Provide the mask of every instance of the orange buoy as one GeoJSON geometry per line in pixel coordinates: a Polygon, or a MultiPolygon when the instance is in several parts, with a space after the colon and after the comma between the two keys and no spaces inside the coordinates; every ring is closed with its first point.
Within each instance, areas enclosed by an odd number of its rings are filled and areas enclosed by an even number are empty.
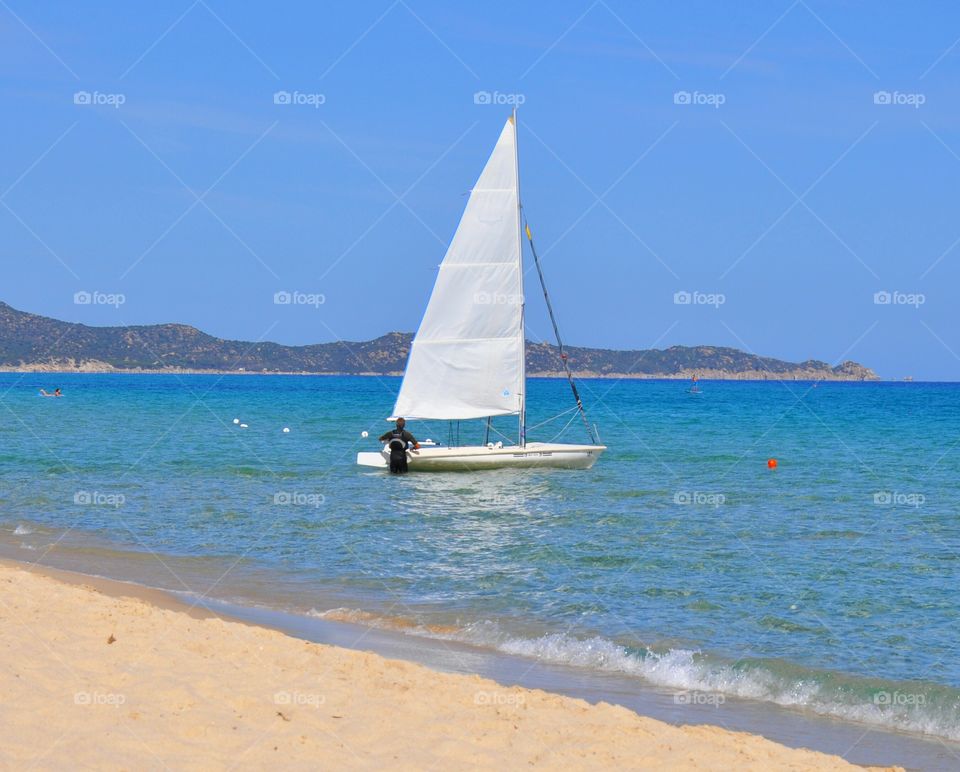
{"type": "Polygon", "coordinates": [[[768,459],[767,464],[768,468],[773,469],[777,467],[777,461],[775,458],[772,458],[768,459]]]}

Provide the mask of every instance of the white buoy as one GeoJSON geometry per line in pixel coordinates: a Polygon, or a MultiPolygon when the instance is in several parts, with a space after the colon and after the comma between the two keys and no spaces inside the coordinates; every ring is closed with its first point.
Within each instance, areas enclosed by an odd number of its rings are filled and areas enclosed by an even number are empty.
{"type": "Polygon", "coordinates": [[[240,426],[240,428],[248,428],[248,426],[246,423],[242,423],[238,426],[240,426]]]}
{"type": "Polygon", "coordinates": [[[368,431],[362,431],[361,433],[361,437],[363,438],[367,438],[369,435],[368,431]]]}
{"type": "Polygon", "coordinates": [[[234,418],[233,421],[233,422],[235,425],[240,423],[240,421],[238,418],[234,418]]]}
{"type": "Polygon", "coordinates": [[[287,427],[285,427],[282,429],[283,433],[289,433],[290,431],[291,430],[287,427]]]}

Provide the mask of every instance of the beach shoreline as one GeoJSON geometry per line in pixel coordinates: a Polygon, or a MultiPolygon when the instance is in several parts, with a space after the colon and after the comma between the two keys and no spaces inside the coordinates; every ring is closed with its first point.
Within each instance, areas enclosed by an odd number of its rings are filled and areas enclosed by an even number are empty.
{"type": "MultiPolygon", "coordinates": [[[[17,366],[0,366],[0,373],[18,374],[71,375],[199,375],[349,377],[380,378],[387,377],[403,377],[404,371],[377,372],[373,371],[350,372],[340,371],[305,371],[200,369],[167,367],[162,369],[115,368],[103,362],[72,367],[39,365],[17,366]]],[[[673,373],[632,373],[584,371],[571,371],[571,376],[578,380],[592,380],[689,381],[695,377],[701,381],[778,382],[877,383],[884,382],[897,382],[896,379],[864,378],[840,375],[826,375],[817,371],[793,371],[782,373],[774,373],[760,370],[733,372],[705,369],[692,369],[673,373]]],[[[568,376],[562,371],[528,372],[528,378],[546,380],[566,380],[568,376]]]]}
{"type": "Polygon", "coordinates": [[[485,766],[622,765],[699,769],[723,767],[834,769],[853,768],[839,757],[783,746],[758,736],[711,726],[674,726],[607,703],[596,704],[535,689],[507,686],[482,677],[445,673],[367,652],[305,641],[259,624],[252,624],[147,587],[4,559],[0,563],[0,611],[7,620],[2,636],[4,648],[3,757],[11,764],[39,761],[42,767],[63,762],[123,766],[151,763],[192,767],[259,766],[279,760],[297,765],[321,762],[355,767],[375,764],[414,769],[439,762],[485,766]]]}

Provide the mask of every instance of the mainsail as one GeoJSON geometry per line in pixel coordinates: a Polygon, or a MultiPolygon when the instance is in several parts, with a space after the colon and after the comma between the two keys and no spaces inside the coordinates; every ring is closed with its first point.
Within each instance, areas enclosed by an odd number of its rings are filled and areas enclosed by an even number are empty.
{"type": "Polygon", "coordinates": [[[519,200],[515,117],[510,117],[504,127],[495,148],[473,190],[452,241],[441,264],[428,306],[412,345],[404,378],[391,418],[458,420],[519,413],[523,410],[524,368],[523,290],[519,224],[519,200]]]}

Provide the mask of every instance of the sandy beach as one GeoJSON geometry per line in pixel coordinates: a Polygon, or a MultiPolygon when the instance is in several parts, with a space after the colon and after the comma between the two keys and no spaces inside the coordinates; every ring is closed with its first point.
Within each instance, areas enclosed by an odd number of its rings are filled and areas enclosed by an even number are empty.
{"type": "Polygon", "coordinates": [[[432,766],[491,768],[622,767],[646,769],[852,769],[840,758],[805,750],[790,749],[760,737],[709,726],[672,726],[608,704],[594,704],[545,692],[506,686],[482,678],[438,673],[416,664],[386,659],[374,654],[305,642],[273,630],[225,619],[183,605],[169,595],[139,587],[5,562],[0,565],[0,645],[3,650],[0,760],[4,766],[90,766],[109,769],[158,768],[196,769],[257,768],[278,764],[304,769],[322,767],[423,769],[432,766]]]}

